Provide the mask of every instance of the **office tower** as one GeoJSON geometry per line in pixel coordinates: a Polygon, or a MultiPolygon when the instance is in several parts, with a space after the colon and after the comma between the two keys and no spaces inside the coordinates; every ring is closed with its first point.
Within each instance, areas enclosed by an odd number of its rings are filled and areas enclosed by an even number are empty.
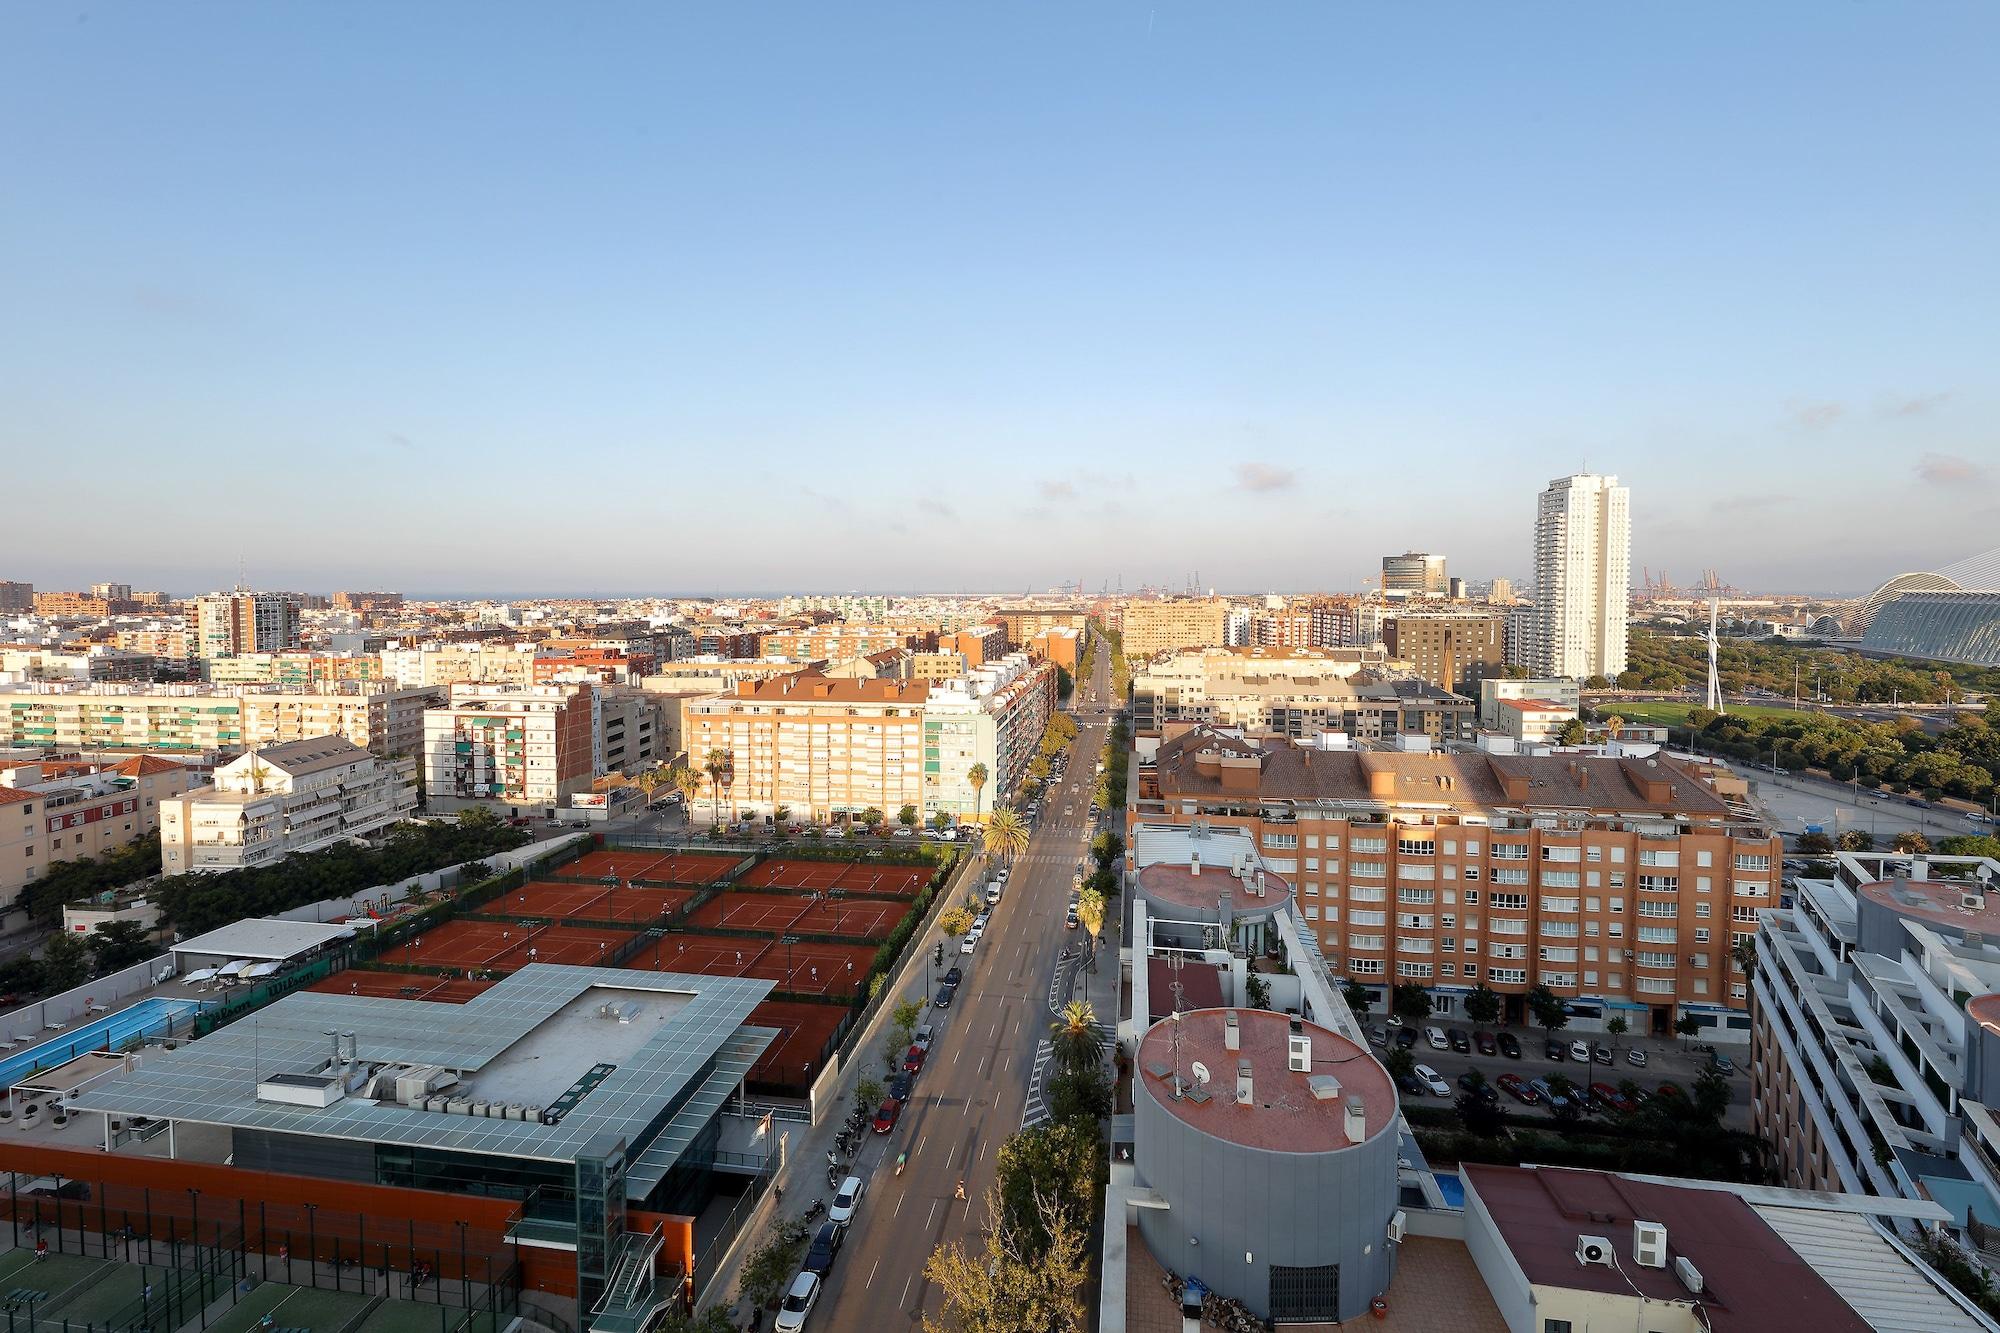
{"type": "Polygon", "coordinates": [[[1583,678],[1598,675],[1614,678],[1626,668],[1630,546],[1629,491],[1610,476],[1579,474],[1553,480],[1540,496],[1535,530],[1536,614],[1532,668],[1541,676],[1583,678]]]}
{"type": "Polygon", "coordinates": [[[1382,560],[1382,591],[1387,592],[1402,592],[1438,596],[1444,596],[1448,589],[1445,556],[1419,552],[1407,552],[1401,555],[1384,556],[1382,560]]]}

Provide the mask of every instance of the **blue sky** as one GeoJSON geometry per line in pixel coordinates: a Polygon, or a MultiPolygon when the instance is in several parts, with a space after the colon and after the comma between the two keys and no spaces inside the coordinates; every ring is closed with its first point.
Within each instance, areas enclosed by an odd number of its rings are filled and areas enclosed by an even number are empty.
{"type": "Polygon", "coordinates": [[[1535,491],[1585,464],[1634,487],[1635,561],[1689,580],[1705,565],[1744,585],[1843,590],[1994,546],[2000,525],[2000,102],[1991,91],[2000,9],[1989,4],[1388,5],[1384,4],[92,4],[0,10],[0,453],[9,490],[3,576],[63,587],[102,577],[190,592],[249,573],[261,585],[467,591],[1029,587],[1064,579],[1300,589],[1354,587],[1386,550],[1439,549],[1466,575],[1525,574],[1535,491]]]}

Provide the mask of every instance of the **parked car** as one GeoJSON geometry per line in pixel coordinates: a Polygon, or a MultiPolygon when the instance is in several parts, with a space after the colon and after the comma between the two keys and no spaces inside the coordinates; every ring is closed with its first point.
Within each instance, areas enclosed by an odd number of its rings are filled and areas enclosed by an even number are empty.
{"type": "Polygon", "coordinates": [[[966,934],[961,943],[960,949],[961,955],[970,955],[974,953],[977,946],[979,935],[975,932],[966,934]]]}
{"type": "Polygon", "coordinates": [[[1447,1034],[1451,1049],[1456,1053],[1469,1054],[1472,1048],[1470,1037],[1464,1030],[1455,1028],[1450,1030],[1447,1034]]]}
{"type": "Polygon", "coordinates": [[[843,1225],[849,1225],[853,1220],[859,1203],[865,1192],[865,1180],[858,1176],[848,1176],[842,1183],[829,1208],[828,1220],[843,1225]]]}
{"type": "Polygon", "coordinates": [[[1552,1038],[1545,1041],[1545,1057],[1552,1061],[1559,1063],[1565,1059],[1566,1047],[1560,1040],[1552,1038]]]}
{"type": "Polygon", "coordinates": [[[846,1228],[843,1224],[828,1221],[821,1224],[816,1233],[809,1249],[804,1265],[804,1271],[812,1273],[823,1278],[830,1270],[843,1242],[846,1228]]]}
{"type": "Polygon", "coordinates": [[[1712,1066],[1725,1076],[1733,1075],[1736,1070],[1732,1059],[1718,1054],[1712,1057],[1712,1066]]]}
{"type": "Polygon", "coordinates": [[[1609,1046],[1601,1043],[1594,1046],[1591,1053],[1595,1063],[1605,1065],[1611,1065],[1614,1061],[1613,1053],[1609,1046]]]}
{"type": "Polygon", "coordinates": [[[1668,1099],[1686,1100],[1686,1095],[1679,1085],[1670,1081],[1659,1083],[1654,1095],[1661,1098],[1668,1099]]]}
{"type": "Polygon", "coordinates": [[[1371,1043],[1376,1046],[1386,1048],[1389,1040],[1387,1028],[1376,1026],[1369,1029],[1368,1037],[1371,1043]]]}
{"type": "Polygon", "coordinates": [[[908,827],[897,827],[891,834],[892,838],[903,839],[909,839],[916,836],[915,831],[908,827]]]}
{"type": "Polygon", "coordinates": [[[1414,1046],[1417,1040],[1417,1033],[1413,1028],[1403,1027],[1396,1030],[1395,1035],[1395,1042],[1399,1048],[1408,1049],[1414,1046]]]}
{"type": "Polygon", "coordinates": [[[1450,1087],[1434,1069],[1427,1065],[1418,1064],[1413,1071],[1417,1079],[1429,1093],[1435,1096],[1448,1098],[1452,1096],[1450,1087]]]}
{"type": "Polygon", "coordinates": [[[1496,1041],[1502,1055],[1510,1059],[1522,1059],[1522,1049],[1518,1038],[1511,1032],[1502,1031],[1496,1035],[1496,1041]]]}
{"type": "Polygon", "coordinates": [[[1478,1030],[1473,1035],[1474,1045],[1480,1054],[1490,1056],[1497,1053],[1497,1043],[1493,1034],[1484,1030],[1478,1030]]]}
{"type": "Polygon", "coordinates": [[[925,1023],[918,1026],[913,1033],[913,1042],[927,1053],[934,1043],[935,1033],[932,1025],[925,1023]]]}
{"type": "Polygon", "coordinates": [[[1576,1063],[1585,1064],[1591,1063],[1592,1055],[1589,1045],[1581,1039],[1576,1039],[1571,1042],[1568,1049],[1568,1058],[1576,1063]]]}
{"type": "Polygon", "coordinates": [[[872,1123],[872,1131],[877,1134],[887,1134],[893,1130],[899,1118],[903,1104],[893,1098],[885,1098],[879,1106],[872,1123]]]}
{"type": "Polygon", "coordinates": [[[800,1333],[819,1294],[820,1278],[816,1273],[802,1270],[795,1278],[782,1302],[774,1326],[776,1333],[800,1333]]]}
{"type": "Polygon", "coordinates": [[[957,987],[957,982],[946,982],[939,987],[934,1000],[935,1007],[941,1009],[951,1008],[957,987]]]}
{"type": "Polygon", "coordinates": [[[996,880],[989,885],[986,892],[986,901],[989,906],[997,904],[1001,899],[1003,892],[1003,883],[996,880]]]}
{"type": "Polygon", "coordinates": [[[1570,1099],[1556,1092],[1547,1079],[1539,1077],[1530,1081],[1529,1087],[1553,1108],[1561,1108],[1570,1105],[1570,1099]]]}
{"type": "Polygon", "coordinates": [[[1489,1104],[1498,1103],[1498,1093],[1494,1086],[1474,1071],[1467,1071],[1458,1077],[1457,1082],[1460,1088],[1489,1104]]]}
{"type": "Polygon", "coordinates": [[[1402,1094],[1413,1096],[1421,1095],[1424,1089],[1414,1076],[1409,1074],[1404,1074],[1397,1077],[1396,1082],[1399,1090],[1402,1094]]]}
{"type": "Polygon", "coordinates": [[[1626,1055],[1626,1062],[1633,1067],[1643,1068],[1647,1066],[1648,1060],[1647,1052],[1640,1048],[1635,1047],[1627,1050],[1626,1055]]]}
{"type": "Polygon", "coordinates": [[[1434,1026],[1427,1026],[1424,1030],[1424,1035],[1427,1042],[1432,1049],[1439,1050],[1449,1049],[1450,1043],[1445,1033],[1441,1028],[1434,1026]]]}
{"type": "Polygon", "coordinates": [[[902,1065],[904,1072],[914,1075],[920,1072],[925,1061],[926,1052],[924,1048],[913,1043],[908,1048],[905,1054],[902,1065]]]}
{"type": "Polygon", "coordinates": [[[888,1095],[892,1099],[899,1102],[908,1102],[913,1088],[913,1076],[908,1073],[899,1073],[890,1078],[886,1086],[888,1095]]]}
{"type": "Polygon", "coordinates": [[[1636,1109],[1636,1103],[1622,1093],[1613,1085],[1603,1082],[1597,1082],[1590,1085],[1590,1091],[1594,1098],[1602,1104],[1620,1113],[1629,1113],[1636,1109]]]}
{"type": "Polygon", "coordinates": [[[1065,925],[1067,929],[1077,929],[1080,924],[1079,912],[1076,903],[1071,903],[1068,908],[1065,919],[1065,925]]]}
{"type": "Polygon", "coordinates": [[[1523,1081],[1519,1075],[1510,1072],[1501,1074],[1494,1080],[1495,1086],[1524,1105],[1537,1105],[1541,1100],[1540,1095],[1523,1081]]]}
{"type": "Polygon", "coordinates": [[[990,917],[989,913],[982,912],[975,916],[973,926],[973,932],[981,935],[989,923],[990,917]]]}

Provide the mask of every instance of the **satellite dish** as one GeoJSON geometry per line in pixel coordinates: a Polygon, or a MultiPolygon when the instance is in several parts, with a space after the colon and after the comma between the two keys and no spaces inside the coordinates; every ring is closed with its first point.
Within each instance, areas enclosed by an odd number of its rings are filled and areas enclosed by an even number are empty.
{"type": "Polygon", "coordinates": [[[1199,1061],[1194,1061],[1191,1066],[1193,1078],[1198,1085],[1204,1085],[1210,1081],[1210,1073],[1205,1064],[1199,1061]]]}

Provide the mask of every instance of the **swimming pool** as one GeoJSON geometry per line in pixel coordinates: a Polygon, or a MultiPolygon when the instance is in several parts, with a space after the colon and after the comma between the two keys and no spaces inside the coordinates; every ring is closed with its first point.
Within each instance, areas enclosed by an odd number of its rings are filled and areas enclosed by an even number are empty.
{"type": "Polygon", "coordinates": [[[1434,1173],[1434,1178],[1447,1206],[1456,1209],[1463,1209],[1465,1198],[1463,1184],[1459,1175],[1454,1172],[1439,1171],[1434,1173]]]}
{"type": "Polygon", "coordinates": [[[77,1055],[96,1050],[118,1050],[134,1038],[165,1037],[180,1029],[205,1005],[201,1000],[155,997],[67,1030],[28,1049],[0,1056],[0,1087],[11,1087],[33,1073],[64,1063],[77,1055]]]}

